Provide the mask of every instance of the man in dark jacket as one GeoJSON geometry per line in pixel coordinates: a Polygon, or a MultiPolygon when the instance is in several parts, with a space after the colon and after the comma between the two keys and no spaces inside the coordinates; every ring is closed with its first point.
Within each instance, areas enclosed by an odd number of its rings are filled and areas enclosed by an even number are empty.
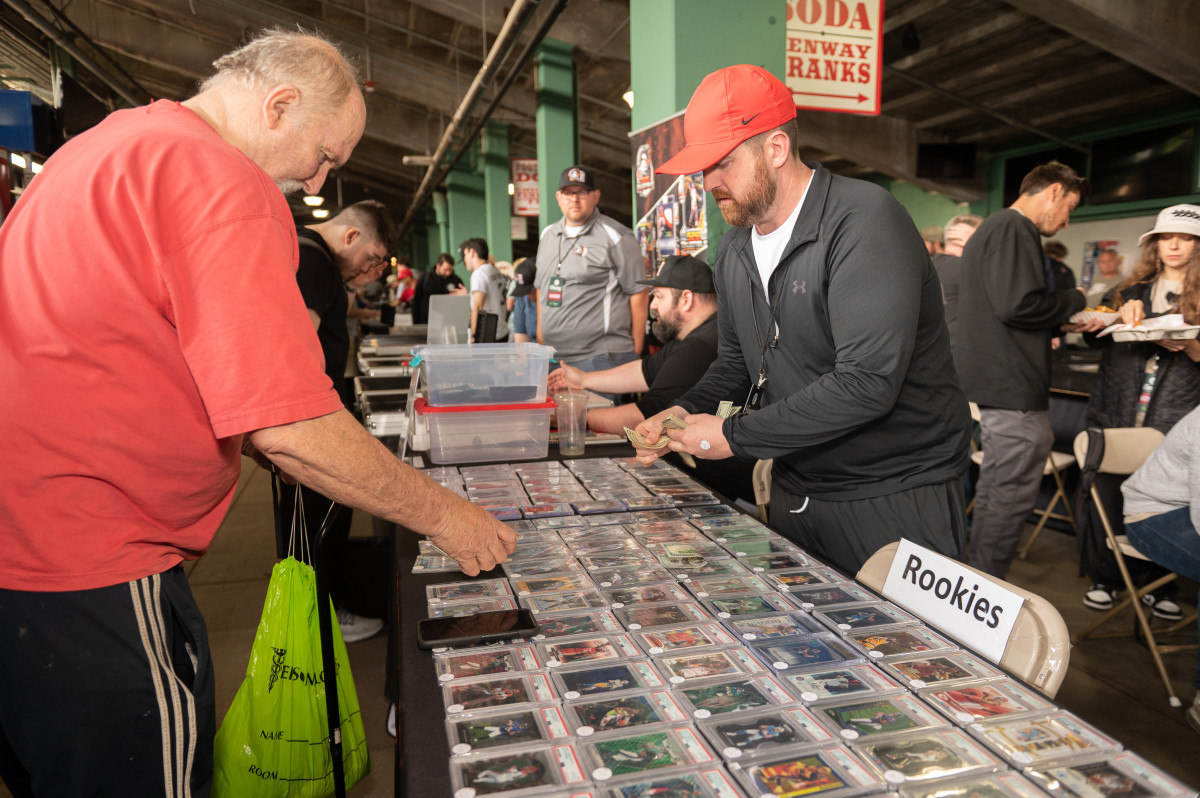
{"type": "Polygon", "coordinates": [[[1053,439],[1049,416],[1050,359],[1051,339],[1059,327],[1087,303],[1082,289],[1049,290],[1040,236],[1049,236],[1066,227],[1069,215],[1088,191],[1087,181],[1065,165],[1054,161],[1037,167],[1024,177],[1016,203],[989,216],[964,246],[954,358],[967,398],[981,406],[981,439],[984,457],[978,484],[969,555],[970,564],[990,574],[1003,578],[1012,560],[1026,518],[1033,509],[1053,439]]]}
{"type": "MultiPolygon", "coordinates": [[[[799,129],[791,94],[776,77],[757,67],[740,65],[708,75],[690,101],[684,123],[687,146],[658,171],[691,175],[699,170],[727,222],[736,226],[722,238],[715,262],[719,331],[718,358],[698,384],[674,406],[638,425],[651,444],[659,438],[667,413],[685,419],[688,428],[670,431],[670,449],[703,458],[774,459],[770,523],[784,535],[850,574],[874,552],[902,536],[952,557],[961,557],[965,526],[960,478],[967,458],[969,427],[966,403],[955,378],[938,279],[911,218],[889,193],[871,184],[837,176],[799,159],[799,129]],[[727,420],[712,415],[719,400],[733,391],[746,392],[745,411],[727,420]]],[[[656,452],[641,449],[638,456],[650,461],[656,452]]]]}

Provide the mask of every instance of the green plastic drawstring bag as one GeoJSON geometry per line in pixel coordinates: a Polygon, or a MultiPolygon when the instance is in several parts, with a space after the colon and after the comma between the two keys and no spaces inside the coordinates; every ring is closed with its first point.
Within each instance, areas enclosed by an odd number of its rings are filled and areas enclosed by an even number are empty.
{"type": "MultiPolygon", "coordinates": [[[[214,798],[324,798],[335,793],[318,617],[318,603],[314,568],[290,556],[274,566],[261,619],[254,640],[246,674],[215,738],[212,794],[214,798]]],[[[347,788],[369,773],[371,766],[354,683],[339,625],[332,623],[343,766],[347,788]]],[[[296,538],[305,539],[293,526],[292,553],[296,538]]]]}

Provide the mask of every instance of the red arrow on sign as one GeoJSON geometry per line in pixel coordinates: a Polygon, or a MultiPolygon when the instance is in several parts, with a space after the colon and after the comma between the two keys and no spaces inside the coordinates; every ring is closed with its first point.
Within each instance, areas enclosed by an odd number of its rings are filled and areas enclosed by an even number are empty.
{"type": "Polygon", "coordinates": [[[797,95],[823,97],[842,99],[855,99],[859,102],[867,101],[868,97],[859,93],[856,98],[854,95],[843,95],[807,92],[792,90],[792,94],[797,95]]]}

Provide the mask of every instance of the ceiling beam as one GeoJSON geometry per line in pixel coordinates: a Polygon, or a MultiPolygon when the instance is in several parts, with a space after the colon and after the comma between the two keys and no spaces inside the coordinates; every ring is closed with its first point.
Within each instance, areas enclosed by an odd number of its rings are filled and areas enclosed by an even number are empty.
{"type": "Polygon", "coordinates": [[[998,35],[1029,21],[1030,17],[1026,14],[1014,11],[1008,11],[985,19],[981,22],[957,32],[952,36],[941,39],[935,44],[923,47],[915,53],[892,62],[890,66],[900,70],[907,70],[954,52],[958,52],[971,47],[983,39],[998,35]]]}
{"type": "Polygon", "coordinates": [[[901,7],[899,11],[895,12],[885,9],[884,22],[884,32],[888,33],[895,30],[908,23],[947,4],[953,0],[916,0],[901,7]]]}

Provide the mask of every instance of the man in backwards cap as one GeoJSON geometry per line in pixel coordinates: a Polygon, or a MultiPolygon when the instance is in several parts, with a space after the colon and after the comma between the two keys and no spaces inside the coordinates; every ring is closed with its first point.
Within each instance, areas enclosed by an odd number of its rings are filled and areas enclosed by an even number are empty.
{"type": "MultiPolygon", "coordinates": [[[[719,355],[702,380],[672,407],[638,425],[651,444],[664,432],[662,421],[669,414],[684,418],[688,428],[668,431],[671,449],[704,458],[774,459],[770,522],[781,533],[851,574],[878,548],[903,536],[949,556],[962,556],[965,533],[964,505],[960,479],[968,453],[968,407],[955,377],[938,280],[920,237],[905,209],[886,192],[872,184],[837,176],[800,160],[796,109],[786,86],[758,66],[738,65],[707,75],[689,103],[684,120],[686,147],[658,169],[671,174],[700,173],[731,229],[719,243],[714,270],[718,297],[719,355]],[[742,413],[725,420],[710,414],[734,385],[746,396],[742,413]]],[[[651,462],[658,451],[640,450],[640,460],[651,462]]]]}

